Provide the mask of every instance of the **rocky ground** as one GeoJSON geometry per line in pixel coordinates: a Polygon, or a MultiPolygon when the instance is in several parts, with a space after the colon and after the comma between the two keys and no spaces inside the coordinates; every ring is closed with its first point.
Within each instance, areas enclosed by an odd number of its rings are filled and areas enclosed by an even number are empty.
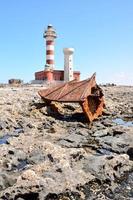
{"type": "Polygon", "coordinates": [[[117,200],[133,200],[133,87],[121,87],[116,86],[112,87],[102,87],[105,95],[106,107],[102,116],[91,124],[88,124],[82,113],[77,113],[78,105],[66,104],[62,105],[63,109],[61,109],[62,115],[58,116],[51,112],[50,108],[45,107],[45,105],[41,100],[37,93],[39,87],[10,87],[0,88],[0,200],[30,200],[95,200],[108,200],[112,199],[117,200]]]}

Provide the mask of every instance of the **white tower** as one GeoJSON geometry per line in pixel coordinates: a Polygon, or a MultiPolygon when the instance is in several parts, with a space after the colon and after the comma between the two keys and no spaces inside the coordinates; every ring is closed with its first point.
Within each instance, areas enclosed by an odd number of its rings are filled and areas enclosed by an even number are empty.
{"type": "Polygon", "coordinates": [[[73,80],[73,57],[74,49],[72,48],[65,48],[63,49],[64,55],[64,81],[68,82],[69,81],[73,80]]]}
{"type": "Polygon", "coordinates": [[[47,27],[47,30],[44,32],[43,37],[46,38],[46,61],[45,70],[53,70],[54,68],[54,41],[57,36],[55,31],[52,25],[50,23],[47,27]]]}

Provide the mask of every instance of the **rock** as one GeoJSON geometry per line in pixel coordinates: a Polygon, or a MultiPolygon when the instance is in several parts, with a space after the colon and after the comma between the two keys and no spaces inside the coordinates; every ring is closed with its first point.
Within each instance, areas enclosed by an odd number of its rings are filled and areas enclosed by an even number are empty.
{"type": "Polygon", "coordinates": [[[109,134],[109,129],[102,129],[104,130],[99,130],[94,133],[93,136],[96,137],[103,137],[109,134]]]}
{"type": "Polygon", "coordinates": [[[18,178],[17,182],[18,182],[22,180],[27,180],[34,181],[37,177],[36,173],[32,170],[28,169],[30,170],[26,170],[21,176],[21,177],[18,178]]]}
{"type": "Polygon", "coordinates": [[[119,178],[127,171],[130,171],[132,169],[132,165],[129,160],[129,157],[125,154],[121,155],[120,155],[112,157],[112,159],[108,159],[108,157],[106,156],[98,156],[100,157],[94,156],[90,156],[85,163],[84,168],[85,172],[89,172],[101,180],[104,180],[109,179],[111,182],[115,180],[116,177],[119,178]],[[91,165],[88,164],[91,163],[91,165]]]}
{"type": "Polygon", "coordinates": [[[2,190],[6,188],[10,187],[14,185],[15,182],[16,184],[16,178],[8,175],[4,173],[1,173],[0,176],[0,190],[2,190]]]}
{"type": "Polygon", "coordinates": [[[0,124],[0,130],[6,129],[7,125],[6,123],[1,121],[0,124]]]}
{"type": "Polygon", "coordinates": [[[34,151],[27,157],[29,158],[27,158],[29,163],[32,164],[36,164],[42,161],[44,161],[45,157],[43,153],[40,151],[34,151]]]}
{"type": "Polygon", "coordinates": [[[86,136],[85,138],[83,135],[82,135],[71,133],[73,134],[70,134],[63,138],[57,143],[61,144],[62,146],[71,147],[76,147],[83,146],[81,145],[87,142],[86,136]]]}
{"type": "Polygon", "coordinates": [[[69,200],[117,199],[121,199],[125,200],[131,198],[132,192],[132,174],[133,164],[132,160],[133,126],[127,126],[114,123],[113,119],[129,117],[127,120],[132,121],[132,107],[133,87],[122,87],[117,86],[104,88],[105,90],[106,109],[103,115],[91,124],[85,121],[83,113],[79,113],[77,105],[73,104],[66,105],[62,104],[60,110],[63,115],[56,116],[54,112],[48,113],[47,108],[41,100],[38,94],[39,87],[33,86],[24,86],[20,88],[12,88],[8,87],[4,88],[0,88],[0,120],[0,137],[9,135],[8,142],[0,143],[0,150],[1,154],[0,161],[0,199],[38,199],[49,200],[53,198],[60,200],[69,200]]]}
{"type": "Polygon", "coordinates": [[[106,118],[103,122],[102,120],[102,124],[106,127],[112,127],[113,126],[113,122],[111,120],[107,119],[106,118]]]}
{"type": "Polygon", "coordinates": [[[103,114],[103,115],[108,116],[112,115],[112,112],[106,109],[104,109],[103,114]]]}
{"type": "Polygon", "coordinates": [[[96,139],[101,147],[105,149],[108,148],[112,149],[112,152],[121,153],[126,153],[129,146],[131,146],[133,142],[133,139],[130,131],[128,132],[120,134],[122,133],[120,132],[116,132],[118,133],[114,135],[116,136],[109,135],[102,137],[97,137],[96,139]]]}

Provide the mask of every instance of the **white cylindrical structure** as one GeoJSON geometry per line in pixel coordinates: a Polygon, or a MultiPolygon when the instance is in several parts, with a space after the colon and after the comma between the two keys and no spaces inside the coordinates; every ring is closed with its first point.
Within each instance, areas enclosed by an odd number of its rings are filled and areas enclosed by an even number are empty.
{"type": "Polygon", "coordinates": [[[63,49],[64,55],[64,81],[68,82],[69,81],[73,80],[73,57],[74,49],[72,48],[65,48],[63,49]]]}
{"type": "Polygon", "coordinates": [[[55,31],[52,25],[50,24],[49,24],[46,31],[44,33],[43,37],[46,38],[46,61],[45,70],[53,70],[54,68],[54,63],[55,65],[54,58],[54,41],[57,36],[55,31]]]}

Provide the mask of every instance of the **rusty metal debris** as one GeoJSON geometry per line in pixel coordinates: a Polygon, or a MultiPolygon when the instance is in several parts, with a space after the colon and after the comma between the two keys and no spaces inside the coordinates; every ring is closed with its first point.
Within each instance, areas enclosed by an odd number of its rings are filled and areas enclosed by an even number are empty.
{"type": "MultiPolygon", "coordinates": [[[[65,83],[59,85],[48,89],[41,90],[38,92],[47,105],[53,106],[52,102],[55,101],[55,102],[79,103],[81,106],[83,111],[89,122],[91,122],[99,116],[103,114],[102,113],[104,105],[103,93],[102,90],[96,83],[95,76],[96,78],[96,73],[94,73],[91,78],[81,81],[78,82],[75,80],[65,83]]],[[[55,111],[57,110],[55,107],[55,111]]]]}

